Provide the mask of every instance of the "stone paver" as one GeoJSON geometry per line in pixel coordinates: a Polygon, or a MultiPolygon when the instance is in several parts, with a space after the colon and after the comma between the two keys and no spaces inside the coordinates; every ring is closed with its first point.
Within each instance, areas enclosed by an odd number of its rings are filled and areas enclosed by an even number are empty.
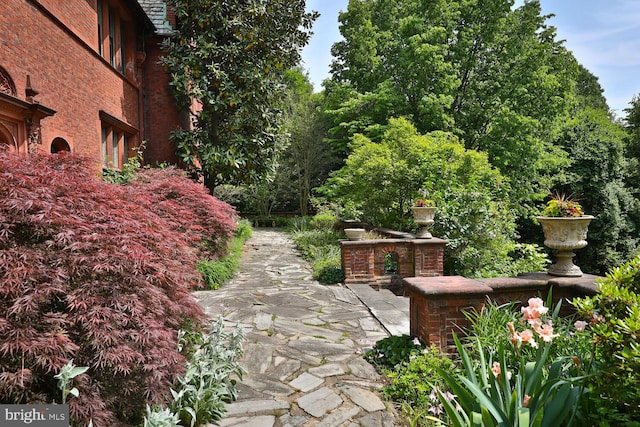
{"type": "Polygon", "coordinates": [[[221,316],[229,326],[241,325],[246,333],[245,354],[241,362],[248,372],[238,384],[238,401],[227,405],[228,412],[220,425],[226,427],[238,426],[253,427],[388,427],[400,425],[394,411],[380,399],[378,390],[382,387],[382,379],[371,365],[362,358],[363,350],[372,346],[378,340],[388,336],[388,331],[399,332],[407,314],[400,302],[397,308],[390,304],[372,308],[362,302],[368,299],[343,285],[322,285],[313,280],[310,267],[298,254],[287,234],[278,230],[256,229],[244,248],[240,270],[231,282],[214,291],[193,292],[195,297],[210,318],[221,316]],[[372,313],[383,312],[378,316],[391,319],[391,326],[382,324],[372,313]]]}

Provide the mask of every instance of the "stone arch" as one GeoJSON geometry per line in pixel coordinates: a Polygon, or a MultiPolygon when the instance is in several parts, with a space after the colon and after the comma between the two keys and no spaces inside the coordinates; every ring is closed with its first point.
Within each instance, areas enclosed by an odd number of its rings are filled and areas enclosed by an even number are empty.
{"type": "Polygon", "coordinates": [[[69,152],[71,151],[70,145],[68,143],[65,139],[60,137],[57,137],[52,141],[50,150],[52,154],[54,154],[59,153],[64,151],[69,152]]]}
{"type": "Polygon", "coordinates": [[[0,66],[0,92],[16,97],[17,93],[15,84],[9,74],[4,68],[0,66]]]}

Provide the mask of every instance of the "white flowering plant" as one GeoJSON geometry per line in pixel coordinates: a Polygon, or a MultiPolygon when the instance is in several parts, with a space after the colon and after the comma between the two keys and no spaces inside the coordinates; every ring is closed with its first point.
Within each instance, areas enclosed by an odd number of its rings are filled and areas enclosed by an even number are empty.
{"type": "Polygon", "coordinates": [[[557,318],[560,308],[559,303],[551,314],[540,298],[530,298],[527,306],[521,308],[522,318],[519,326],[509,321],[506,326],[511,334],[508,342],[499,342],[497,354],[485,350],[476,336],[475,343],[480,360],[475,364],[468,352],[454,333],[454,339],[464,370],[463,374],[455,377],[445,372],[441,372],[455,398],[439,393],[439,398],[452,426],[494,426],[543,427],[580,425],[579,403],[586,390],[584,385],[585,375],[575,375],[576,367],[580,365],[580,361],[569,356],[558,357],[551,362],[549,355],[552,342],[560,334],[554,333],[553,320],[557,318]],[[536,349],[533,360],[527,360],[526,352],[521,352],[526,345],[536,349]],[[508,360],[517,360],[516,366],[507,366],[507,352],[514,352],[517,357],[508,360]]]}

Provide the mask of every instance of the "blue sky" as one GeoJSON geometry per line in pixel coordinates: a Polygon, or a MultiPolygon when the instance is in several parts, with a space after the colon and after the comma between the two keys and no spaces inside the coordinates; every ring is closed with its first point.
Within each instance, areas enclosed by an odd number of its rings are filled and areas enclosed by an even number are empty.
{"type": "MultiPolygon", "coordinates": [[[[556,14],[547,22],[557,28],[558,38],[564,40],[567,48],[572,51],[578,61],[598,77],[610,107],[621,117],[634,95],[640,94],[640,0],[541,0],[543,14],[556,14]]],[[[309,44],[303,51],[303,66],[308,72],[316,91],[321,90],[321,82],[329,77],[330,51],[331,45],[340,39],[337,19],[339,11],[347,8],[348,0],[307,0],[307,8],[318,11],[321,15],[314,25],[314,34],[309,44]]]]}

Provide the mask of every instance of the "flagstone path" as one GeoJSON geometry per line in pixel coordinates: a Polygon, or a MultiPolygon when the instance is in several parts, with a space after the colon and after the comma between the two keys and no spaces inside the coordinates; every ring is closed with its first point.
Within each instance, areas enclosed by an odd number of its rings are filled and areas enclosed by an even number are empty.
{"type": "Polygon", "coordinates": [[[390,334],[408,333],[408,302],[400,297],[378,293],[367,286],[321,285],[312,278],[310,266],[300,256],[286,233],[269,229],[255,229],[243,252],[240,270],[231,282],[217,290],[195,292],[194,296],[212,319],[221,315],[229,325],[242,325],[246,333],[245,354],[241,362],[249,372],[238,384],[239,400],[226,406],[228,412],[220,426],[267,427],[390,427],[402,425],[393,407],[381,398],[383,379],[362,357],[362,351],[390,334]]]}

